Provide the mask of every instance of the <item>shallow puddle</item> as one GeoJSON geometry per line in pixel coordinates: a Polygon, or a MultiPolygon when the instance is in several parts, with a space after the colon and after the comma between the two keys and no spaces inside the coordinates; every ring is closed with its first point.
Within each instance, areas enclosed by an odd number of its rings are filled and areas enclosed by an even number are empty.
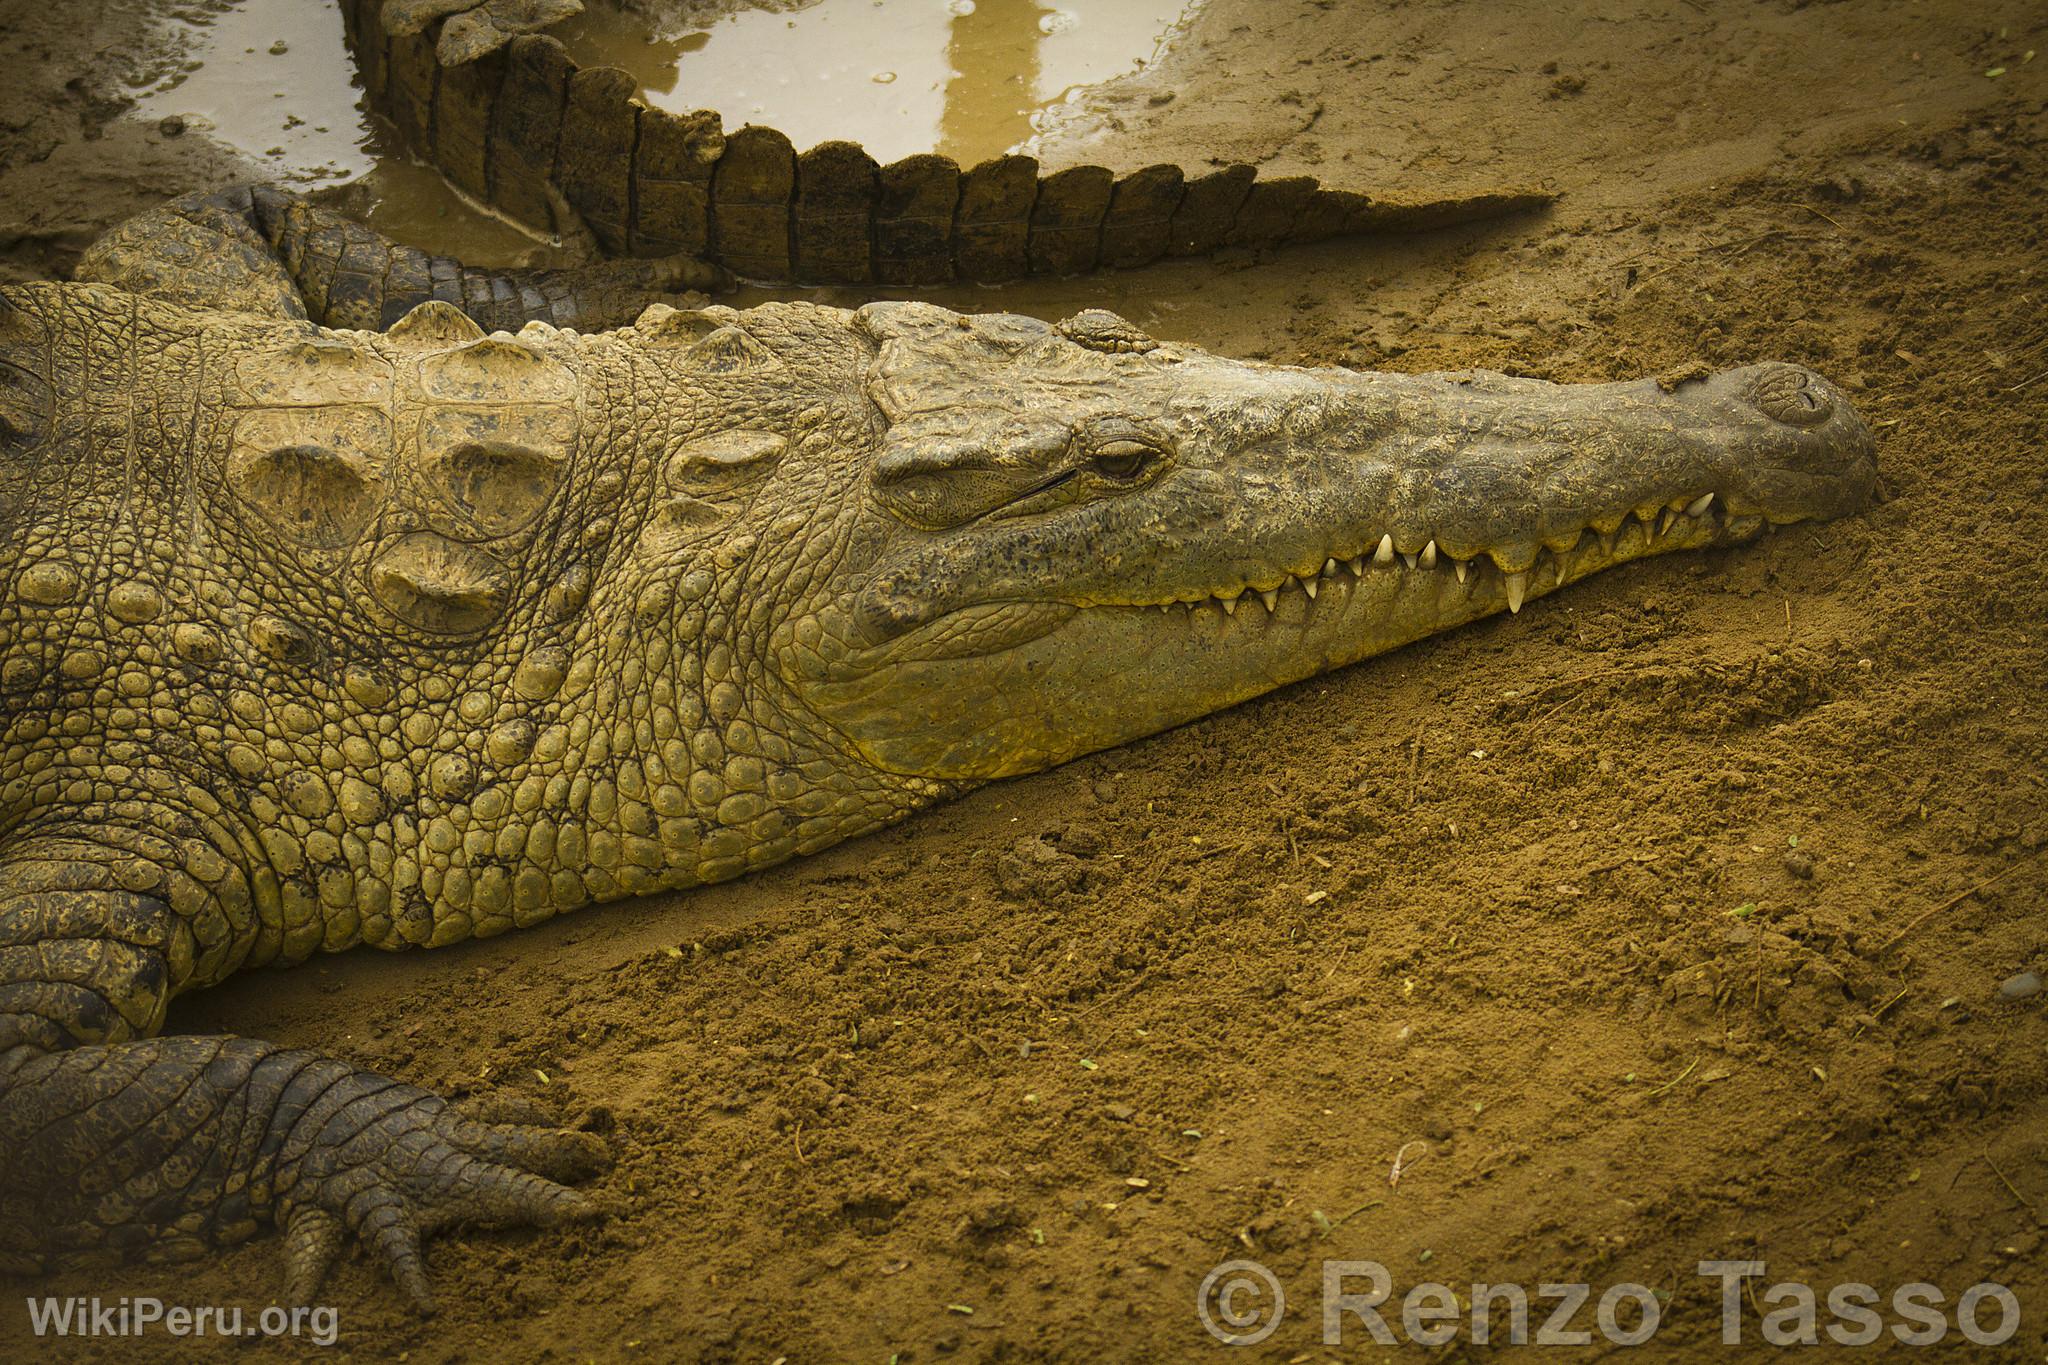
{"type": "MultiPolygon", "coordinates": [[[[675,110],[717,109],[729,128],[755,121],[783,129],[800,149],[831,139],[857,140],[882,162],[933,149],[970,165],[1031,138],[1035,115],[1087,86],[1149,62],[1197,0],[761,0],[715,18],[664,23],[593,0],[590,12],[553,30],[583,65],[620,65],[635,75],[647,103],[675,110]]],[[[346,208],[392,238],[491,265],[525,262],[544,249],[525,233],[456,195],[439,177],[398,153],[363,111],[338,8],[311,0],[216,0],[169,10],[164,21],[182,58],[136,91],[138,114],[153,121],[173,117],[246,155],[265,179],[305,188],[346,184],[346,208]]],[[[706,6],[669,5],[671,13],[704,15],[706,6]]]]}
{"type": "Polygon", "coordinates": [[[137,113],[146,119],[180,118],[191,131],[207,134],[255,163],[261,178],[305,190],[346,184],[344,208],[395,240],[456,254],[483,264],[516,264],[546,249],[530,235],[457,195],[438,174],[401,153],[360,107],[361,95],[338,7],[306,0],[234,0],[213,5],[180,7],[167,18],[175,42],[186,54],[177,69],[137,92],[137,113]]]}

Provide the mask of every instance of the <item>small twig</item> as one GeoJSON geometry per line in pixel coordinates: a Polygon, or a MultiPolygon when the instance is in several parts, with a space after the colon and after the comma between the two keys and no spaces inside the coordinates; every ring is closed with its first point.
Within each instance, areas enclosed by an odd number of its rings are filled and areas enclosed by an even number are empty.
{"type": "Polygon", "coordinates": [[[1411,754],[1407,780],[1407,793],[1405,805],[1412,808],[1417,798],[1419,766],[1423,745],[1424,725],[1419,721],[1416,733],[1411,742],[1411,754]]]}
{"type": "Polygon", "coordinates": [[[1792,610],[1789,597],[1784,599],[1784,608],[1786,635],[1787,644],[1791,643],[1793,636],[1792,610]]]}
{"type": "Polygon", "coordinates": [[[1671,1080],[1651,1091],[1649,1095],[1653,1097],[1670,1089],[1689,1076],[1696,1067],[1700,1058],[1696,1055],[1684,1070],[1671,1080]]]}
{"type": "Polygon", "coordinates": [[[1755,933],[1757,945],[1753,1012],[1761,1014],[1761,1000],[1764,936],[1760,926],[1755,933]]]}
{"type": "Polygon", "coordinates": [[[1810,205],[1802,204],[1798,206],[1813,214],[1834,226],[1838,230],[1846,233],[1847,229],[1836,220],[1824,212],[1810,205]]]}
{"type": "Polygon", "coordinates": [[[1965,890],[1920,915],[1910,922],[1877,950],[1878,956],[1884,954],[1924,923],[1988,889],[2003,879],[2022,864],[2015,862],[1996,874],[1975,886],[1965,890]]]}
{"type": "Polygon", "coordinates": [[[1336,1219],[1328,1221],[1327,1230],[1323,1233],[1325,1237],[1356,1215],[1370,1209],[1383,1206],[1386,1201],[1378,1199],[1374,1199],[1361,1204],[1336,1219]]]}
{"type": "Polygon", "coordinates": [[[2040,1218],[2039,1211],[2032,1202],[2022,1195],[1999,1167],[1992,1160],[1988,1154],[1980,1154],[1980,1158],[1990,1168],[2007,1190],[2038,1222],[2040,1218]]]}
{"type": "MultiPolygon", "coordinates": [[[[1883,1016],[1909,992],[1911,986],[1901,987],[1897,993],[1878,1006],[1871,1014],[1870,1022],[1874,1023],[1881,1020],[1883,1016]]],[[[1857,1037],[1869,1026],[1860,1024],[1852,1034],[1852,1038],[1857,1037]]]]}
{"type": "Polygon", "coordinates": [[[1184,1171],[1194,1170],[1192,1166],[1187,1163],[1158,1151],[1149,1145],[1145,1145],[1141,1148],[1155,1159],[1184,1171]]]}
{"type": "Polygon", "coordinates": [[[1589,683],[1631,676],[1645,670],[1638,668],[1595,670],[1569,678],[1553,681],[1521,695],[1515,700],[1531,702],[1561,688],[1577,689],[1589,683]]]}
{"type": "Polygon", "coordinates": [[[1390,1172],[1390,1187],[1397,1187],[1407,1163],[1407,1154],[1411,1148],[1420,1147],[1427,1153],[1427,1143],[1419,1138],[1406,1143],[1398,1150],[1390,1172]]]}
{"type": "Polygon", "coordinates": [[[2007,388],[2004,392],[2013,393],[2029,386],[2040,379],[2048,376],[2048,370],[2043,370],[2018,384],[2007,388]]]}
{"type": "Polygon", "coordinates": [[[795,1126],[793,1137],[795,1152],[801,1164],[809,1164],[801,1144],[801,1132],[802,1124],[800,1119],[795,1126]]]}

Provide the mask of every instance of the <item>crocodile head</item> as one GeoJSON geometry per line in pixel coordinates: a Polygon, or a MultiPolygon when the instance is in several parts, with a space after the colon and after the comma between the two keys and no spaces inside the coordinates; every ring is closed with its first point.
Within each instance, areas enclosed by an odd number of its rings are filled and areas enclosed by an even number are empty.
{"type": "Polygon", "coordinates": [[[1526,601],[1612,565],[1662,552],[1734,543],[1770,525],[1847,514],[1870,497],[1876,471],[1870,434],[1836,389],[1804,368],[1771,363],[1677,381],[1561,385],[1484,373],[1402,375],[1242,363],[1155,342],[1115,315],[1090,311],[1055,326],[1017,315],[962,316],[922,303],[864,307],[854,321],[877,348],[865,385],[884,427],[857,474],[857,525],[782,628],[775,669],[801,701],[877,769],[931,778],[984,779],[1032,771],[1143,735],[1526,601]]]}

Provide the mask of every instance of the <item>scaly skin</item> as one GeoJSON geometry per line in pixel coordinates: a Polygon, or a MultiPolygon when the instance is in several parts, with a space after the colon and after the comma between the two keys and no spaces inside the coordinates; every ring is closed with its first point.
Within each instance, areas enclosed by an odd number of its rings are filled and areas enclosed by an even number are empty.
{"type": "Polygon", "coordinates": [[[426,301],[384,332],[323,329],[252,196],[184,209],[159,258],[133,233],[99,258],[153,298],[102,283],[0,289],[0,1152],[0,1266],[18,1269],[199,1253],[271,1223],[286,1228],[286,1293],[303,1302],[349,1236],[364,1241],[424,1308],[421,1237],[452,1222],[553,1224],[594,1210],[565,1184],[604,1164],[591,1136],[458,1114],[429,1093],[331,1058],[244,1039],[157,1037],[170,999],[243,969],[355,946],[441,946],[625,895],[718,882],[873,829],[976,782],[1045,768],[1529,599],[1615,563],[1855,510],[1875,480],[1869,433],[1825,380],[1781,364],[1680,381],[1569,387],[1483,374],[1403,376],[1245,364],[1154,341],[1112,315],[963,317],[922,303],[647,310],[629,327],[593,334],[538,322],[489,336],[447,301],[426,301]]]}
{"type": "Polygon", "coordinates": [[[73,274],[81,282],[100,282],[190,307],[310,320],[332,328],[381,331],[430,298],[449,302],[489,330],[514,330],[531,320],[591,332],[625,325],[649,305],[730,285],[730,273],[687,256],[605,261],[567,269],[485,270],[397,243],[300,197],[271,187],[245,186],[184,196],[137,215],[102,235],[83,255],[73,274]]]}

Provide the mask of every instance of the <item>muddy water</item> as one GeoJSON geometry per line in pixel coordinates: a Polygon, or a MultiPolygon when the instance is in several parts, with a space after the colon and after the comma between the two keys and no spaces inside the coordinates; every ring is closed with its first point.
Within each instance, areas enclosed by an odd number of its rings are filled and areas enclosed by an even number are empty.
{"type": "Polygon", "coordinates": [[[346,185],[345,206],[393,239],[458,254],[484,264],[519,264],[547,250],[533,236],[457,195],[436,173],[406,157],[364,112],[338,8],[318,0],[217,0],[176,10],[167,21],[185,56],[177,68],[139,91],[137,112],[147,118],[181,117],[190,130],[211,136],[254,162],[261,178],[307,190],[346,185]]]}
{"type": "MultiPolygon", "coordinates": [[[[772,0],[709,19],[661,22],[594,0],[590,12],[555,29],[581,64],[621,66],[635,75],[649,104],[676,110],[717,109],[729,128],[756,121],[784,129],[800,149],[837,137],[859,141],[881,161],[935,149],[970,165],[1030,139],[1036,115],[1081,89],[1150,61],[1200,0],[813,0],[772,0]]],[[[212,0],[171,10],[169,39],[184,56],[137,88],[138,113],[151,120],[174,116],[250,158],[263,178],[308,189],[340,185],[346,208],[393,238],[491,265],[544,260],[547,245],[455,194],[438,176],[406,158],[363,111],[337,8],[317,0],[212,0]]]]}

